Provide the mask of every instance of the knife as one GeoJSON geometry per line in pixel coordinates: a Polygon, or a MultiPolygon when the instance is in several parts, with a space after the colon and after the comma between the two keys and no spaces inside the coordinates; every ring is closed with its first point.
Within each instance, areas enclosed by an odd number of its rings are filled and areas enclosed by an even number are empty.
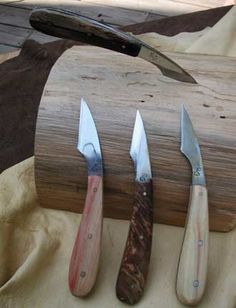
{"type": "Polygon", "coordinates": [[[105,48],[135,57],[139,57],[157,66],[165,76],[181,81],[191,83],[197,83],[188,73],[173,61],[158,51],[133,36],[105,24],[99,22],[91,18],[86,17],[67,10],[56,9],[52,8],[34,8],[30,15],[30,23],[33,28],[46,34],[58,37],[77,41],[105,48]]]}
{"type": "Polygon", "coordinates": [[[150,162],[146,136],[141,116],[138,110],[137,112],[130,151],[130,155],[133,160],[136,172],[135,187],[135,194],[134,203],[128,236],[121,264],[116,285],[116,295],[121,301],[130,304],[134,304],[139,301],[143,293],[147,277],[149,264],[150,260],[152,240],[153,211],[152,198],[152,178],[150,162]]]}
{"type": "Polygon", "coordinates": [[[179,261],[176,284],[176,288],[177,296],[183,304],[192,305],[199,303],[204,293],[206,283],[208,256],[208,236],[209,232],[208,211],[208,199],[205,179],[202,159],[199,144],[190,119],[187,112],[182,105],[181,120],[181,151],[190,162],[192,169],[192,183],[187,216],[185,233],[179,261]]]}
{"type": "Polygon", "coordinates": [[[69,287],[72,294],[81,297],[86,296],[91,290],[95,282],[98,270],[101,246],[103,211],[103,171],[102,158],[99,140],[95,124],[90,111],[85,101],[81,99],[79,130],[79,135],[77,149],[85,158],[87,162],[88,172],[88,182],[86,200],[79,228],[74,245],[70,262],[69,273],[69,287]]]}

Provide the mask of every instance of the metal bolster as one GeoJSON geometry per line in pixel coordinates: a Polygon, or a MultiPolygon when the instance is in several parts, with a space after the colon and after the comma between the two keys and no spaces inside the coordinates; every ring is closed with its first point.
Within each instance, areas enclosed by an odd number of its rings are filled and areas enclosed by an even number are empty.
{"type": "Polygon", "coordinates": [[[151,178],[149,174],[145,173],[144,173],[140,175],[136,175],[136,181],[142,183],[146,183],[150,182],[151,178]]]}
{"type": "Polygon", "coordinates": [[[88,175],[97,175],[102,176],[103,173],[102,160],[101,158],[97,157],[94,156],[94,157],[87,159],[88,173],[88,175]]]}
{"type": "Polygon", "coordinates": [[[202,166],[193,166],[192,169],[192,184],[195,185],[203,185],[207,184],[205,182],[205,178],[204,171],[202,166]]]}

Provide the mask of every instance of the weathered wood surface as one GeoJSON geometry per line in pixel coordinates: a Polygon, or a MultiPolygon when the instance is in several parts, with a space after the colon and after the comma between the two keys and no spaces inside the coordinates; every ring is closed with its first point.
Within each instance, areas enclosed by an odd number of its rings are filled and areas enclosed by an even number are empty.
{"type": "Polygon", "coordinates": [[[101,141],[105,168],[104,186],[105,190],[104,203],[104,214],[109,217],[129,219],[132,211],[134,188],[134,173],[132,161],[129,157],[129,151],[136,110],[141,111],[148,138],[153,175],[154,197],[154,221],[163,223],[184,226],[191,182],[191,172],[189,164],[179,150],[180,144],[180,108],[183,102],[190,115],[199,140],[203,158],[209,195],[210,230],[230,231],[236,224],[236,134],[236,90],[235,86],[236,76],[236,59],[222,57],[187,54],[167,54],[192,74],[199,84],[194,85],[178,82],[164,77],[156,67],[144,61],[94,47],[79,46],[67,51],[57,62],[52,70],[44,90],[38,116],[35,149],[36,185],[42,206],[81,212],[85,201],[87,173],[85,161],[76,149],[78,130],[80,102],[81,96],[87,101],[93,114],[101,141]]]}
{"type": "Polygon", "coordinates": [[[23,7],[42,6],[63,6],[67,5],[82,6],[94,5],[101,6],[111,6],[119,8],[129,9],[138,11],[149,12],[154,12],[162,14],[166,16],[170,16],[208,9],[222,6],[227,5],[233,4],[236,2],[233,0],[216,0],[204,0],[206,1],[198,0],[146,0],[82,0],[23,0],[19,1],[11,0],[2,0],[2,4],[3,3],[10,5],[19,5],[23,7]]]}
{"type": "MultiPolygon", "coordinates": [[[[28,29],[23,29],[18,27],[6,25],[0,23],[0,44],[11,47],[20,48],[24,42],[26,38],[30,36],[32,32],[32,30],[28,29]]],[[[10,51],[10,47],[8,50],[10,51]]]]}
{"type": "Polygon", "coordinates": [[[5,5],[2,5],[4,11],[10,12],[8,11],[14,12],[14,8],[18,10],[22,9],[30,11],[36,7],[51,7],[70,10],[77,13],[88,17],[93,18],[99,21],[103,21],[107,23],[119,26],[122,25],[128,25],[136,23],[143,22],[147,19],[157,20],[162,17],[167,16],[156,13],[152,14],[151,13],[149,17],[149,12],[143,11],[138,11],[134,9],[130,9],[119,7],[109,6],[109,3],[103,4],[85,3],[81,4],[80,2],[75,0],[63,1],[56,1],[52,0],[43,2],[41,0],[40,2],[28,0],[25,0],[19,4],[20,3],[13,2],[5,3],[5,5]]]}
{"type": "Polygon", "coordinates": [[[200,0],[145,0],[129,0],[131,1],[123,0],[80,0],[80,3],[88,3],[90,2],[99,4],[103,3],[104,4],[106,3],[112,6],[122,7],[126,8],[139,10],[153,12],[158,12],[165,15],[169,16],[173,16],[181,14],[213,8],[226,5],[235,4],[235,0],[216,0],[218,1],[212,0],[208,0],[204,1],[200,0]]]}

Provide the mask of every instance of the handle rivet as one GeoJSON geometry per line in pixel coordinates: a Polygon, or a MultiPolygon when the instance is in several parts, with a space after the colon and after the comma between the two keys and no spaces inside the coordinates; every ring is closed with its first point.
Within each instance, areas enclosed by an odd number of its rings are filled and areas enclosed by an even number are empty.
{"type": "Polygon", "coordinates": [[[95,187],[93,190],[93,192],[97,192],[97,188],[95,187]]]}
{"type": "Polygon", "coordinates": [[[203,240],[198,240],[198,246],[203,246],[203,240]]]}
{"type": "Polygon", "coordinates": [[[143,193],[143,196],[147,196],[147,192],[145,190],[143,193]]]}
{"type": "Polygon", "coordinates": [[[124,49],[126,48],[126,45],[123,45],[121,46],[123,50],[124,49]]]}
{"type": "Polygon", "coordinates": [[[194,280],[193,282],[193,286],[196,287],[200,286],[199,285],[199,281],[198,280],[194,280]]]}
{"type": "Polygon", "coordinates": [[[86,272],[82,271],[80,274],[80,275],[83,279],[86,275],[86,272]]]}
{"type": "Polygon", "coordinates": [[[143,235],[140,235],[139,238],[141,240],[145,239],[144,238],[143,235]]]}
{"type": "Polygon", "coordinates": [[[90,239],[94,236],[90,233],[88,235],[89,240],[90,239]]]}

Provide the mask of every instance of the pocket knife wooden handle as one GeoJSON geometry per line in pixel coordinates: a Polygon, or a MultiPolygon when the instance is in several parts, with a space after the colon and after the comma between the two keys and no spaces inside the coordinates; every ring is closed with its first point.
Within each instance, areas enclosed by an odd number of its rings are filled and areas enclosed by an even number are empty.
{"type": "Polygon", "coordinates": [[[134,304],[139,301],[143,293],[147,277],[150,259],[151,251],[152,239],[153,217],[152,192],[152,183],[151,181],[147,183],[136,182],[135,187],[135,198],[128,236],[120,268],[116,285],[116,293],[118,298],[122,301],[129,304],[134,304]]]}
{"type": "Polygon", "coordinates": [[[69,11],[51,8],[35,8],[30,15],[30,22],[32,27],[46,34],[58,37],[77,41],[109,49],[132,56],[137,56],[141,48],[141,42],[130,35],[129,35],[119,30],[90,18],[74,13],[69,11]]]}
{"type": "Polygon", "coordinates": [[[200,302],[205,289],[207,272],[208,254],[208,236],[209,232],[208,213],[208,205],[207,190],[205,186],[197,185],[191,186],[191,190],[185,234],[179,261],[176,285],[177,296],[182,303],[186,305],[195,305],[200,302]]]}
{"type": "Polygon", "coordinates": [[[70,263],[69,272],[69,285],[71,293],[76,296],[81,297],[86,296],[91,290],[95,282],[98,270],[101,247],[102,230],[103,212],[102,208],[103,198],[103,184],[101,176],[92,175],[88,177],[88,187],[84,210],[82,216],[77,236],[75,241],[70,263]]]}

